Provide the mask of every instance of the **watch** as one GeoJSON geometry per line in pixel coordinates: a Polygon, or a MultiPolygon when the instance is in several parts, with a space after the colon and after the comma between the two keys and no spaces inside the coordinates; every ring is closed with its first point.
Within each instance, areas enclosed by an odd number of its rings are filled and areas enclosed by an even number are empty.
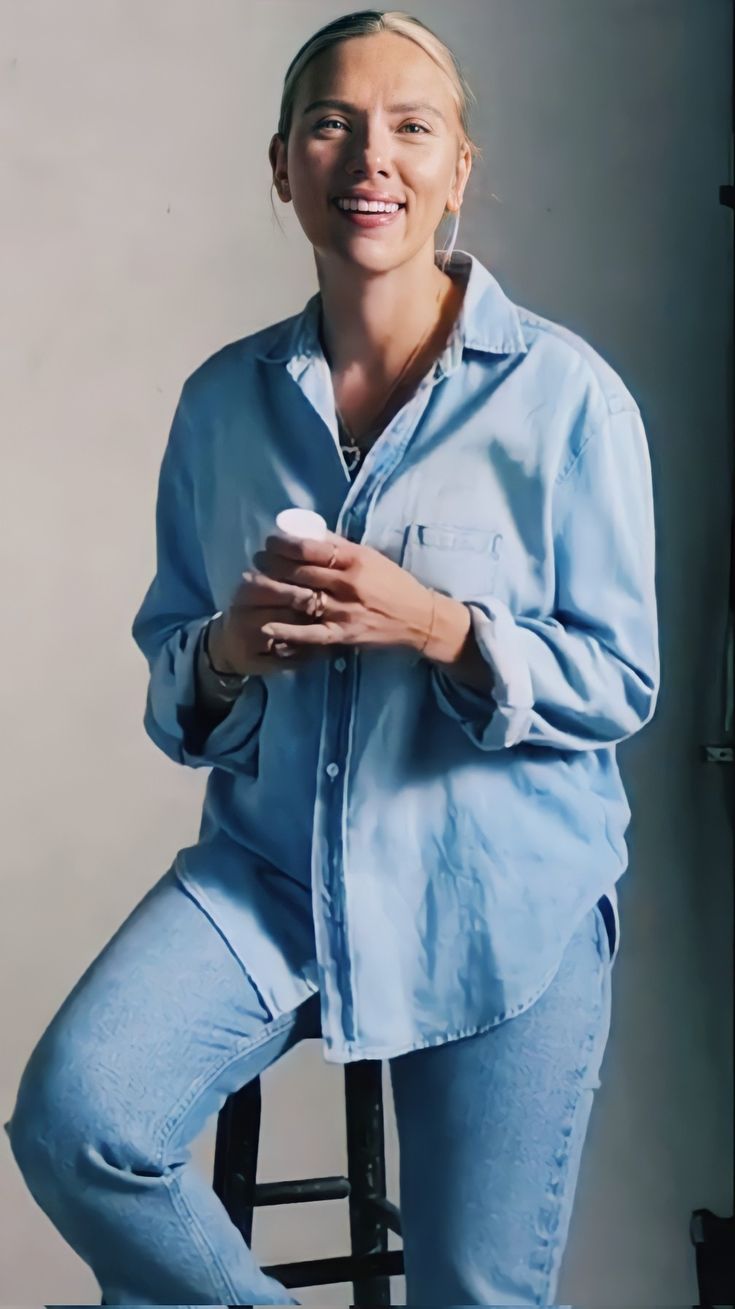
{"type": "Polygon", "coordinates": [[[221,691],[233,697],[237,696],[245,685],[252,678],[251,674],[228,673],[216,669],[212,664],[209,649],[209,633],[215,616],[204,625],[202,636],[202,649],[205,665],[213,681],[221,691]]]}

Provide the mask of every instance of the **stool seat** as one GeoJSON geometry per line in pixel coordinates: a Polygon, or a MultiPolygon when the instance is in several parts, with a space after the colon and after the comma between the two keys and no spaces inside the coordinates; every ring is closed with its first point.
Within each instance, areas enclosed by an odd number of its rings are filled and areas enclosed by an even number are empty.
{"type": "Polygon", "coordinates": [[[401,1236],[400,1210],[386,1198],[382,1070],[381,1060],[362,1060],[344,1065],[347,1157],[347,1175],[256,1183],[261,1111],[261,1088],[259,1075],[227,1099],[218,1116],[215,1149],[213,1188],[249,1247],[252,1243],[253,1214],[256,1206],[339,1199],[348,1200],[351,1253],[263,1267],[263,1272],[290,1288],[352,1282],[354,1306],[390,1306],[390,1277],[404,1275],[403,1250],[388,1250],[388,1231],[401,1236]]]}

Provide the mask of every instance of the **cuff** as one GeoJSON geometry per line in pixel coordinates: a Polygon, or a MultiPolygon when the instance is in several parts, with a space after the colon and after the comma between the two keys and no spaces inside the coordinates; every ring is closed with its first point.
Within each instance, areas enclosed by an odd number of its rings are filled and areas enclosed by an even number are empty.
{"type": "Polygon", "coordinates": [[[481,654],[490,667],[493,675],[493,691],[488,695],[460,683],[446,670],[432,664],[431,675],[437,701],[444,712],[458,721],[468,735],[479,748],[491,750],[517,745],[524,737],[530,725],[533,706],[533,692],[529,667],[519,637],[519,631],[509,607],[496,597],[485,597],[466,603],[470,613],[473,632],[481,654]]]}
{"type": "Polygon", "coordinates": [[[159,653],[151,675],[146,716],[146,727],[152,739],[169,755],[190,766],[218,766],[234,773],[257,774],[257,736],[267,699],[267,691],[262,678],[252,677],[224,719],[208,732],[197,702],[196,661],[202,631],[209,618],[192,620],[174,634],[159,653]]]}

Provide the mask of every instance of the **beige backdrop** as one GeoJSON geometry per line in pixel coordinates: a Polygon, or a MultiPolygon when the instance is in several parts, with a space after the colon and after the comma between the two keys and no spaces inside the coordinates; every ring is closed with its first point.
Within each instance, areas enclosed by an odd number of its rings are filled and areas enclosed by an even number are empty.
{"type": "MultiPolygon", "coordinates": [[[[206,773],[177,767],[155,749],[141,728],[148,671],[130,636],[130,623],[153,574],[155,481],[176,397],[186,374],[221,345],[298,310],[316,287],[312,253],[290,210],[279,205],[286,237],[271,218],[267,153],[287,64],[310,33],[352,4],[273,0],[0,0],[3,527],[3,795],[2,1116],[8,1118],[24,1063],[43,1028],[87,965],[181,846],[195,839],[206,773]]],[[[473,132],[486,151],[467,188],[458,243],[484,260],[514,301],[563,322],[590,340],[621,374],[641,405],[651,445],[657,499],[663,686],[655,721],[619,754],[633,809],[630,868],[620,885],[622,945],[614,976],[612,1029],[582,1168],[559,1300],[598,1306],[694,1304],[697,1290],[687,1224],[693,1207],[731,1211],[731,835],[725,808],[727,771],[700,763],[699,743],[720,739],[730,475],[732,219],[718,203],[718,186],[729,179],[730,0],[455,0],[412,8],[454,46],[479,99],[473,132]]],[[[342,1074],[310,1041],[265,1073],[261,1180],[343,1171],[342,1074]]],[[[0,1295],[4,1303],[98,1303],[97,1283],[29,1196],[0,1133],[0,1295]]],[[[254,1247],[262,1262],[347,1252],[347,1215],[343,1201],[256,1213],[254,1247]]],[[[347,1286],[300,1291],[303,1304],[347,1305],[347,1286]]],[[[390,1196],[397,1200],[397,1151],[387,1078],[390,1196]]],[[[214,1123],[195,1149],[202,1168],[211,1169],[214,1123]]]]}

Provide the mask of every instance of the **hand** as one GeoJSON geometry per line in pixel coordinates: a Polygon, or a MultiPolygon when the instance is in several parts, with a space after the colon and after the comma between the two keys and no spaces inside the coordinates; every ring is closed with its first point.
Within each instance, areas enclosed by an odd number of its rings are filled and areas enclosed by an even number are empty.
{"type": "Polygon", "coordinates": [[[285,584],[290,592],[295,586],[302,596],[306,587],[313,597],[305,606],[313,621],[280,614],[268,619],[260,630],[299,651],[328,649],[336,644],[372,647],[403,646],[420,650],[429,632],[435,597],[431,591],[404,569],[370,546],[352,542],[331,532],[325,540],[294,541],[274,536],[267,537],[265,550],[257,552],[252,559],[260,571],[277,586],[285,584]]]}
{"type": "MultiPolygon", "coordinates": [[[[244,573],[227,610],[211,623],[208,639],[209,651],[214,667],[224,673],[255,674],[265,676],[285,666],[284,647],[279,648],[272,638],[263,632],[263,625],[272,620],[281,620],[293,623],[305,623],[311,620],[306,611],[314,595],[309,588],[276,582],[265,576],[248,571],[244,573]]],[[[312,661],[320,653],[314,646],[289,652],[287,662],[290,667],[312,661]]]]}

